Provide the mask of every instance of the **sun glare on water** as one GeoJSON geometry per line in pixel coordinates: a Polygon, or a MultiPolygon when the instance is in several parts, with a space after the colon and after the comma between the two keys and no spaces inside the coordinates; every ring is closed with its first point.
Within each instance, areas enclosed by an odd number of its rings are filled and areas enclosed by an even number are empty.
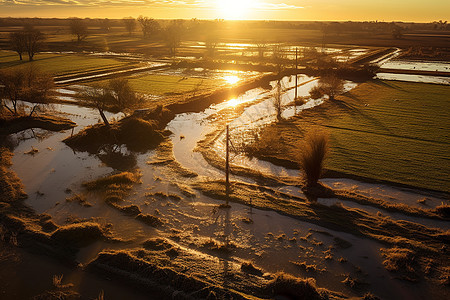
{"type": "Polygon", "coordinates": [[[234,107],[238,105],[239,103],[240,105],[240,101],[238,99],[234,98],[232,99],[227,102],[227,106],[232,107],[234,107]]]}
{"type": "Polygon", "coordinates": [[[254,4],[255,0],[217,0],[217,8],[222,18],[230,20],[234,20],[245,19],[249,14],[254,4]]]}
{"type": "Polygon", "coordinates": [[[234,75],[228,75],[230,76],[225,76],[223,77],[224,79],[227,83],[232,85],[238,82],[239,82],[240,78],[238,76],[234,75]]]}

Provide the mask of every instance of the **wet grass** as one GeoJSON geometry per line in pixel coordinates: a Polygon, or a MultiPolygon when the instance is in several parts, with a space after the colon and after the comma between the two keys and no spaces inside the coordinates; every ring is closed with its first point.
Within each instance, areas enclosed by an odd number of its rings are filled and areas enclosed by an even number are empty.
{"type": "Polygon", "coordinates": [[[448,178],[444,174],[450,173],[448,146],[450,142],[448,134],[450,118],[446,112],[450,102],[450,86],[416,83],[372,81],[360,85],[351,91],[318,107],[302,112],[301,117],[295,118],[289,121],[268,126],[263,132],[262,138],[270,139],[272,145],[283,145],[283,149],[277,148],[270,152],[261,146],[259,156],[264,159],[272,160],[277,163],[276,159],[297,162],[296,152],[300,141],[311,126],[319,126],[330,132],[330,140],[331,150],[326,167],[338,176],[351,176],[393,182],[428,189],[449,192],[448,178]]]}
{"type": "Polygon", "coordinates": [[[129,190],[133,184],[138,183],[140,178],[140,173],[124,172],[120,172],[122,173],[115,174],[97,179],[89,182],[86,182],[82,185],[89,190],[105,190],[118,188],[122,189],[129,190]]]}
{"type": "Polygon", "coordinates": [[[14,172],[10,170],[11,163],[12,153],[8,148],[0,147],[0,202],[13,202],[17,200],[26,198],[27,196],[24,191],[23,186],[20,180],[14,172]]]}

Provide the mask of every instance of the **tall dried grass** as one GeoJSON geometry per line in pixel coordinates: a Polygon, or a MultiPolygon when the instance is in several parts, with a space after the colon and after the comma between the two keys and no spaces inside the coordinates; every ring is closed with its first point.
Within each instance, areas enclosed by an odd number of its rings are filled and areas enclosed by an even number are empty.
{"type": "Polygon", "coordinates": [[[328,136],[325,132],[315,129],[309,132],[305,137],[299,157],[299,161],[301,168],[303,172],[303,176],[307,186],[315,186],[323,172],[324,162],[329,150],[329,140],[328,136]]]}

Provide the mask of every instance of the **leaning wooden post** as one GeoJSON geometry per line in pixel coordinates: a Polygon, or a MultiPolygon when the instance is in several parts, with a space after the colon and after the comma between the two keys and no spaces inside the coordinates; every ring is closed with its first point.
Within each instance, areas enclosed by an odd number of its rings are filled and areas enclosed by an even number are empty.
{"type": "Polygon", "coordinates": [[[229,125],[227,125],[226,128],[226,164],[225,168],[226,174],[226,204],[228,207],[229,203],[229,194],[230,190],[229,175],[229,125]]]}

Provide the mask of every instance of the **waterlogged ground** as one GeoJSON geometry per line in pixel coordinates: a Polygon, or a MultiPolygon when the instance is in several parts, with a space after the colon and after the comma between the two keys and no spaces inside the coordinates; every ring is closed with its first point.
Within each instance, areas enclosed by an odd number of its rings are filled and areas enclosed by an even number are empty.
{"type": "MultiPolygon", "coordinates": [[[[387,246],[377,241],[343,232],[338,228],[324,227],[269,210],[256,209],[250,205],[231,203],[231,209],[219,209],[218,205],[224,202],[204,195],[193,188],[197,183],[212,179],[224,179],[223,171],[211,165],[202,152],[196,151],[198,143],[213,135],[212,150],[219,159],[224,157],[224,128],[227,123],[234,130],[247,129],[250,123],[259,126],[273,122],[276,118],[271,102],[276,82],[271,90],[257,88],[196,113],[178,114],[167,127],[173,133],[161,148],[144,153],[135,153],[136,168],[141,174],[140,183],[133,188],[127,198],[128,204],[137,205],[142,213],[156,215],[165,223],[161,227],[153,228],[107,205],[99,193],[87,192],[81,184],[116,171],[101,162],[97,156],[73,151],[61,141],[73,131],[54,133],[28,130],[13,137],[16,147],[14,151],[13,169],[21,179],[29,196],[26,202],[39,213],[48,213],[60,225],[82,218],[92,218],[102,224],[112,223],[112,233],[128,243],[110,244],[98,242],[81,250],[77,260],[86,265],[103,249],[139,249],[144,241],[152,237],[165,237],[196,255],[202,253],[215,262],[214,268],[218,273],[216,284],[223,285],[222,277],[235,264],[250,260],[267,272],[284,271],[298,276],[316,278],[318,286],[354,296],[370,291],[385,299],[420,299],[443,294],[442,287],[433,288],[429,282],[412,283],[398,279],[384,268],[379,249],[387,246]],[[230,253],[221,253],[204,246],[209,240],[218,243],[229,242],[237,247],[230,253]],[[65,200],[75,194],[83,194],[91,205],[87,207],[65,200]],[[174,158],[174,163],[160,164],[161,158],[174,158]],[[25,154],[33,148],[39,150],[34,154],[25,154]],[[164,194],[180,195],[167,199],[164,194]],[[358,284],[348,284],[350,278],[358,284]],[[186,177],[186,169],[191,173],[186,177]]],[[[325,179],[324,183],[334,188],[347,189],[395,203],[402,203],[415,207],[424,196],[413,190],[406,190],[378,184],[370,184],[344,179],[325,179]]],[[[409,216],[399,213],[390,213],[374,206],[357,204],[351,201],[340,201],[343,207],[355,208],[375,217],[377,213],[395,220],[406,220],[445,230],[449,229],[448,222],[409,216]]],[[[281,176],[296,181],[297,171],[282,168],[269,163],[233,155],[233,164],[274,176],[281,176]]],[[[54,106],[57,111],[78,124],[73,133],[100,120],[95,110],[67,104],[54,106]]],[[[292,76],[282,79],[283,104],[292,104],[295,80],[292,76]]],[[[275,187],[266,187],[276,193],[304,197],[298,186],[287,184],[275,187]]],[[[322,99],[296,106],[290,106],[282,113],[285,118],[322,103],[322,99]]],[[[305,96],[318,80],[307,76],[299,76],[299,96],[305,96]]],[[[253,184],[255,179],[242,175],[231,177],[232,181],[253,184]]],[[[433,208],[445,200],[427,196],[426,204],[433,208]]],[[[339,201],[334,199],[318,199],[319,203],[330,205],[339,201]]],[[[59,92],[70,98],[72,94],[71,89],[63,89],[59,92]]],[[[351,89],[356,85],[348,82],[346,88],[351,89]]],[[[111,118],[120,116],[107,115],[111,118]]]]}

